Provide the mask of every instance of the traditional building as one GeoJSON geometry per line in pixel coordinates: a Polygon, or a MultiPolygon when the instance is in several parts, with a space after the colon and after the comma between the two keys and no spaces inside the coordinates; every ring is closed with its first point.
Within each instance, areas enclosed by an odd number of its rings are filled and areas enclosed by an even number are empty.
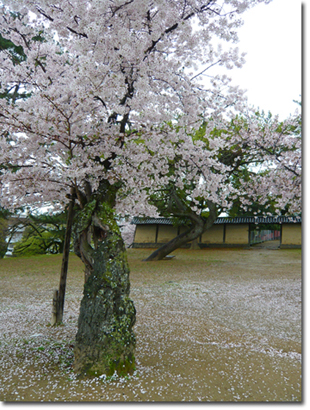
{"type": "MultiPolygon", "coordinates": [[[[301,248],[302,237],[301,228],[301,217],[296,216],[292,217],[282,216],[277,217],[239,217],[235,218],[221,217],[217,218],[212,227],[202,234],[198,239],[198,243],[201,248],[208,247],[236,247],[247,248],[256,243],[271,240],[279,240],[279,248],[301,248]],[[259,229],[261,225],[265,225],[263,229],[259,229]]],[[[144,247],[157,248],[166,243],[189,228],[181,223],[179,227],[174,226],[172,220],[168,218],[139,218],[135,217],[132,221],[136,226],[133,244],[135,248],[144,247]]]]}

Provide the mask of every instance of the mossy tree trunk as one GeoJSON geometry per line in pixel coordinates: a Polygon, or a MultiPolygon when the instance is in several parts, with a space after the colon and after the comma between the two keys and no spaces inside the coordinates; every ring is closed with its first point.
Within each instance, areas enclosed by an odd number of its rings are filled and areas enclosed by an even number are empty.
{"type": "Polygon", "coordinates": [[[88,376],[113,375],[115,371],[120,375],[132,374],[135,368],[134,350],[135,346],[135,337],[132,329],[135,322],[135,307],[129,296],[130,291],[129,270],[125,247],[118,227],[114,217],[113,208],[116,191],[108,182],[102,181],[97,192],[88,196],[87,200],[82,209],[77,215],[75,229],[75,251],[85,264],[85,278],[84,293],[80,309],[74,354],[74,369],[78,374],[88,376]]]}

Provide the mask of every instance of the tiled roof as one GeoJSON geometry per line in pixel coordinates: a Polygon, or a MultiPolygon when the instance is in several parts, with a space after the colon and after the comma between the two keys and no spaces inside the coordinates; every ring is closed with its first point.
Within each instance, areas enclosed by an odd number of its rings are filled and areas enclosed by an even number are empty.
{"type": "MultiPolygon", "coordinates": [[[[301,216],[261,216],[257,217],[253,216],[251,217],[238,217],[234,218],[224,217],[220,217],[215,220],[214,224],[231,224],[254,223],[259,224],[268,223],[272,224],[291,223],[301,223],[302,221],[301,216]]],[[[152,218],[146,217],[142,218],[138,217],[134,217],[131,223],[136,225],[147,224],[152,224],[173,225],[172,219],[168,218],[152,218]]]]}
{"type": "Polygon", "coordinates": [[[169,225],[173,225],[173,223],[171,219],[169,218],[159,218],[141,217],[134,217],[131,222],[131,224],[137,224],[135,225],[146,224],[156,224],[169,225]]]}

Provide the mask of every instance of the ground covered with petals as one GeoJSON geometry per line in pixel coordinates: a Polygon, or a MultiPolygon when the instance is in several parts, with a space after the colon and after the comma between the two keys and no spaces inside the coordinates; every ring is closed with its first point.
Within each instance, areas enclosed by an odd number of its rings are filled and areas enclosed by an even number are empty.
{"type": "Polygon", "coordinates": [[[6,259],[0,260],[0,401],[7,401],[183,401],[301,401],[301,250],[251,248],[247,250],[219,249],[194,251],[177,250],[174,259],[147,263],[141,261],[150,254],[150,250],[129,249],[128,256],[131,272],[131,295],[137,310],[137,320],[134,330],[137,338],[136,357],[136,370],[133,376],[122,378],[116,377],[106,378],[78,379],[72,370],[73,350],[83,283],[83,266],[73,254],[70,260],[63,326],[50,327],[53,289],[58,287],[61,255],[6,259]]]}

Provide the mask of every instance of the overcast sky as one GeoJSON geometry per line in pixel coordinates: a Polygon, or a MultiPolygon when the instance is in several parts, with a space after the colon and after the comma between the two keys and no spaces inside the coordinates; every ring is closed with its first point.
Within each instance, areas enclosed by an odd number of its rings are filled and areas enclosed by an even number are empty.
{"type": "Polygon", "coordinates": [[[295,111],[297,105],[292,100],[300,100],[301,88],[301,0],[272,0],[270,4],[261,4],[254,7],[249,11],[243,14],[244,24],[239,31],[240,41],[238,45],[239,49],[247,53],[245,65],[240,69],[234,69],[229,73],[235,83],[246,89],[249,104],[258,107],[266,112],[271,111],[272,115],[279,114],[282,120],[295,111]]]}

